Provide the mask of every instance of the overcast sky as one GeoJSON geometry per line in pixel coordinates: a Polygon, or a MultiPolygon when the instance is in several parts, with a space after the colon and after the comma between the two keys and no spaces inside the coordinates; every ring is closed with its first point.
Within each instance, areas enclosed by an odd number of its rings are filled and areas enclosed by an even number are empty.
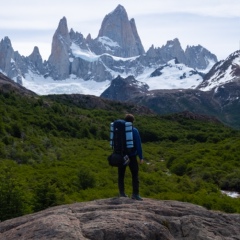
{"type": "Polygon", "coordinates": [[[86,37],[90,33],[92,38],[96,38],[100,29],[103,18],[120,4],[127,10],[129,20],[134,17],[138,33],[146,52],[152,44],[156,47],[160,47],[170,40],[178,38],[183,49],[188,45],[192,46],[200,44],[216,55],[219,60],[225,59],[229,55],[240,48],[240,0],[143,0],[139,1],[133,0],[67,0],[63,1],[55,0],[9,0],[5,1],[1,1],[0,14],[0,41],[6,36],[10,38],[13,49],[26,57],[32,53],[34,46],[38,46],[43,59],[47,60],[51,51],[52,38],[58,26],[60,20],[64,15],[67,20],[68,28],[81,33],[86,37]]]}

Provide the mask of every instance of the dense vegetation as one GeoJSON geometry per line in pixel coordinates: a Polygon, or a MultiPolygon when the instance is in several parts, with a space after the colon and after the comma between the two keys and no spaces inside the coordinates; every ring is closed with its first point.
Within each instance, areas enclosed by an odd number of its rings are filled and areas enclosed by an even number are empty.
{"type": "MultiPolygon", "coordinates": [[[[111,151],[109,144],[109,123],[115,119],[123,117],[124,113],[132,110],[122,105],[116,105],[116,111],[110,111],[95,109],[85,109],[45,97],[23,97],[13,93],[0,93],[0,221],[41,210],[52,206],[90,200],[117,196],[117,170],[109,166],[106,160],[111,151]]],[[[140,186],[141,196],[149,198],[185,201],[201,205],[209,209],[225,211],[231,213],[240,212],[240,201],[222,194],[220,189],[240,191],[240,150],[239,131],[214,123],[182,118],[173,118],[168,116],[136,115],[136,124],[141,134],[145,159],[145,164],[140,166],[140,186]]],[[[126,182],[126,192],[131,195],[131,182],[130,171],[127,171],[126,182]]]]}

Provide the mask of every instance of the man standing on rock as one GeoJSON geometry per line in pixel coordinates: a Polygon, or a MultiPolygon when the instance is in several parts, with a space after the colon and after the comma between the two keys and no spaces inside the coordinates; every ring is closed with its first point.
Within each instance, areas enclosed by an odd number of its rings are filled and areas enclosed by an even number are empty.
{"type": "MultiPolygon", "coordinates": [[[[140,159],[140,164],[141,164],[145,161],[143,160],[142,147],[141,140],[139,132],[137,128],[133,127],[133,133],[134,151],[128,154],[130,161],[128,165],[130,169],[132,177],[132,197],[130,198],[137,200],[144,200],[140,197],[139,192],[139,176],[138,178],[139,167],[137,159],[137,155],[140,159]]],[[[127,165],[123,165],[125,166],[118,167],[118,183],[119,193],[120,197],[128,197],[125,193],[124,182],[125,173],[127,165]]],[[[133,123],[134,121],[134,116],[131,114],[126,114],[124,121],[129,122],[133,123]]]]}

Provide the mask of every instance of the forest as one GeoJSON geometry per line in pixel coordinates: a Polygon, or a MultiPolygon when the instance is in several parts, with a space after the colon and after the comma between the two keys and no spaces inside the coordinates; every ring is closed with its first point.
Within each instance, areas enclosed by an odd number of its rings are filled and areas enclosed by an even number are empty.
{"type": "MultiPolygon", "coordinates": [[[[145,163],[140,166],[140,195],[144,198],[150,198],[160,200],[176,200],[200,205],[210,210],[217,210],[229,213],[240,213],[240,200],[223,194],[221,190],[235,191],[240,192],[240,131],[229,127],[221,123],[208,120],[190,119],[176,114],[166,115],[137,113],[128,105],[112,102],[117,106],[113,109],[89,108],[80,107],[71,102],[61,101],[61,95],[57,99],[44,96],[25,96],[12,92],[0,92],[0,221],[2,221],[42,210],[54,206],[98,199],[118,197],[117,180],[117,169],[108,165],[107,157],[112,153],[109,142],[109,128],[112,121],[123,118],[126,113],[133,113],[136,120],[134,124],[138,129],[141,136],[145,163]]],[[[125,181],[127,194],[131,195],[131,174],[127,168],[125,181]]]]}

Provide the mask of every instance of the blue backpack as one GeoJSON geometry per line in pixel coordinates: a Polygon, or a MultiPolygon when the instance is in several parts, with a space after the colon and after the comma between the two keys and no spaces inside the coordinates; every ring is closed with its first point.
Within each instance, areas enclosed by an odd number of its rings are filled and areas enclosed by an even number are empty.
{"type": "Polygon", "coordinates": [[[116,120],[110,124],[110,145],[113,149],[113,153],[108,157],[109,165],[117,167],[128,164],[130,160],[129,159],[128,154],[132,152],[134,150],[133,131],[133,126],[131,122],[127,122],[123,120],[116,120]]]}
{"type": "Polygon", "coordinates": [[[133,127],[132,122],[127,122],[123,120],[116,120],[110,124],[110,145],[116,153],[126,154],[130,153],[133,149],[134,148],[133,133],[133,127]]]}

